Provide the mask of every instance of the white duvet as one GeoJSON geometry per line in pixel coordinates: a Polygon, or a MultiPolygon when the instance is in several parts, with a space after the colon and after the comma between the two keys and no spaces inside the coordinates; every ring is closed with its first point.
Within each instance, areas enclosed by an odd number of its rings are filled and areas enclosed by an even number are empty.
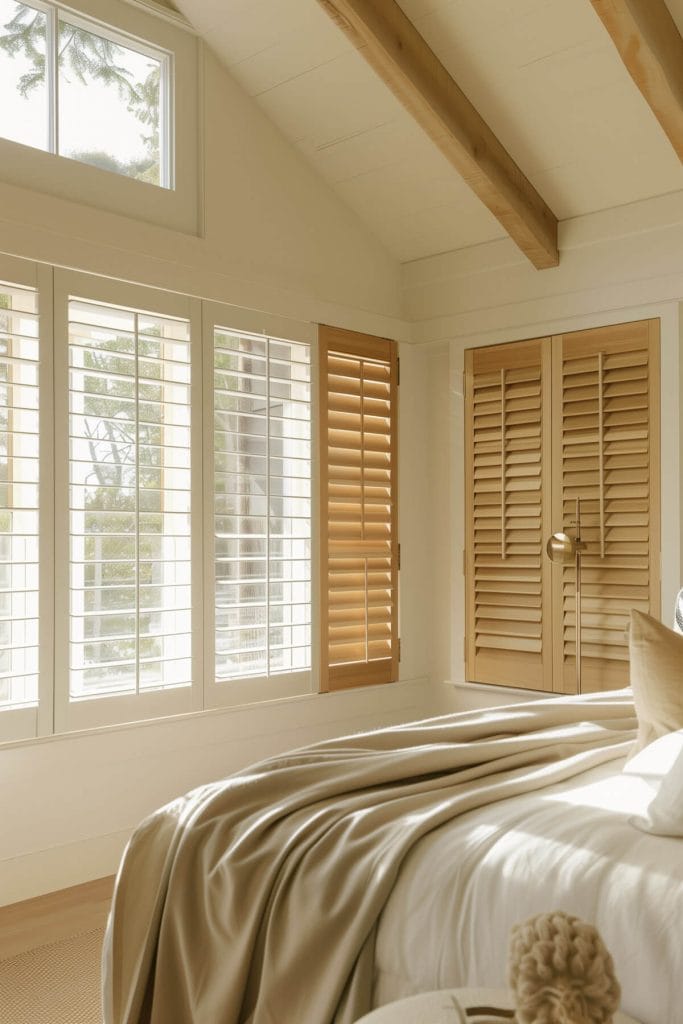
{"type": "Polygon", "coordinates": [[[621,773],[622,761],[613,761],[539,793],[527,793],[464,815],[424,837],[406,859],[381,918],[376,947],[375,1006],[416,992],[454,986],[504,986],[508,938],[513,924],[533,914],[562,908],[597,925],[615,961],[616,972],[622,987],[622,1010],[645,1024],[681,1024],[683,1020],[683,839],[654,836],[638,830],[627,819],[644,814],[652,796],[652,788],[642,776],[621,773]]]}

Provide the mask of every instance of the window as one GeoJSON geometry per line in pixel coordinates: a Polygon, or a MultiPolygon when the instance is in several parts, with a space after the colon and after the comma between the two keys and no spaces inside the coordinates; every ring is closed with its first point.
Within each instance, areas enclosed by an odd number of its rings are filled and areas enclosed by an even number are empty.
{"type": "Polygon", "coordinates": [[[73,0],[68,6],[43,0],[0,0],[0,183],[78,203],[87,218],[87,206],[196,236],[202,229],[199,136],[203,119],[200,91],[200,42],[191,26],[175,10],[115,0],[73,0]]]}
{"type": "Polygon", "coordinates": [[[0,90],[5,100],[0,108],[0,133],[3,137],[115,173],[167,188],[172,187],[171,120],[171,55],[50,4],[0,0],[0,90]]]}
{"type": "Polygon", "coordinates": [[[0,256],[0,741],[304,694],[318,688],[318,660],[322,688],[385,682],[397,677],[396,384],[396,343],[324,328],[320,332],[320,374],[313,325],[0,256]],[[313,433],[314,387],[319,378],[321,438],[313,433]],[[318,545],[314,524],[321,514],[327,526],[318,545]]]}
{"type": "Polygon", "coordinates": [[[106,694],[132,693],[191,684],[190,401],[189,321],[73,299],[69,303],[70,629],[69,692],[71,700],[106,694]]]}

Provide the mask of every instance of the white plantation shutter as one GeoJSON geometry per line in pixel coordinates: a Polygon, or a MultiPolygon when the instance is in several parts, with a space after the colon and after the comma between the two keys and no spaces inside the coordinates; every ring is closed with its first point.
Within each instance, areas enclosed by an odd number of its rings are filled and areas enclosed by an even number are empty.
{"type": "Polygon", "coordinates": [[[238,333],[216,325],[213,334],[213,419],[215,622],[215,677],[219,685],[241,678],[278,676],[282,688],[284,675],[309,679],[311,662],[311,463],[310,346],[304,343],[238,333]]]}
{"type": "Polygon", "coordinates": [[[466,548],[467,580],[467,629],[466,646],[468,680],[537,689],[551,689],[550,567],[543,553],[544,537],[550,533],[550,476],[549,443],[550,383],[548,338],[465,351],[465,369],[467,458],[466,465],[466,506],[469,515],[466,548]]]}
{"type": "Polygon", "coordinates": [[[321,577],[322,683],[323,690],[393,681],[398,675],[398,642],[397,405],[397,343],[348,331],[320,326],[321,577]]]}
{"type": "MultiPolygon", "coordinates": [[[[631,608],[659,615],[659,321],[642,321],[564,335],[555,339],[553,399],[557,414],[553,420],[553,469],[557,477],[554,496],[554,528],[572,532],[577,497],[581,499],[582,537],[587,546],[582,558],[582,688],[589,690],[618,688],[629,684],[628,626],[631,608]]],[[[574,691],[576,628],[573,567],[554,570],[555,644],[555,689],[574,691]]]]}
{"type": "Polygon", "coordinates": [[[190,352],[188,320],[73,298],[68,302],[69,564],[69,693],[71,700],[112,695],[120,696],[189,686],[192,678],[191,648],[190,425],[190,352]]]}
{"type": "Polygon", "coordinates": [[[38,552],[39,412],[38,386],[39,348],[37,297],[34,289],[0,282],[0,710],[36,705],[38,698],[38,657],[39,575],[38,552]]]}

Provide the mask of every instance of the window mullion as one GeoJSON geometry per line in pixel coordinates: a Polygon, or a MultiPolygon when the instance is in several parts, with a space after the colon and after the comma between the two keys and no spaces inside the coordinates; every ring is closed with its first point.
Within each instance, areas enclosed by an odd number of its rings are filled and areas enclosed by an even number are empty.
{"type": "Polygon", "coordinates": [[[46,16],[47,35],[46,46],[46,79],[48,106],[48,152],[55,154],[59,154],[59,130],[58,115],[59,93],[59,62],[58,58],[59,38],[59,13],[58,8],[52,6],[47,9],[46,16]]]}

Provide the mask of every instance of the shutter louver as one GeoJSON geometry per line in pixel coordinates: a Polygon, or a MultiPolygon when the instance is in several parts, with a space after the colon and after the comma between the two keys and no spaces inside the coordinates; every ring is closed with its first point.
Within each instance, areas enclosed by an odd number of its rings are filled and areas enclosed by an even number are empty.
{"type": "Polygon", "coordinates": [[[466,553],[467,575],[467,679],[537,689],[549,689],[549,615],[542,614],[549,601],[549,570],[542,557],[542,542],[549,522],[548,473],[543,451],[548,439],[548,399],[547,346],[541,339],[467,351],[465,355],[467,444],[466,501],[469,510],[466,553]]]}
{"type": "Polygon", "coordinates": [[[397,676],[398,652],[397,625],[397,454],[396,450],[397,380],[396,344],[390,341],[326,327],[320,327],[321,519],[323,523],[321,549],[322,689],[330,689],[393,681],[397,676]]]}
{"type": "MultiPolygon", "coordinates": [[[[656,615],[659,608],[659,455],[657,390],[659,381],[657,321],[643,321],[565,335],[560,338],[554,369],[554,401],[559,412],[554,421],[553,460],[557,477],[553,517],[555,528],[573,533],[577,497],[581,499],[582,540],[587,544],[582,557],[582,689],[603,690],[629,685],[628,625],[631,607],[656,615]]],[[[576,626],[573,565],[557,571],[555,582],[555,688],[571,693],[575,687],[575,654],[576,626]]]]}

